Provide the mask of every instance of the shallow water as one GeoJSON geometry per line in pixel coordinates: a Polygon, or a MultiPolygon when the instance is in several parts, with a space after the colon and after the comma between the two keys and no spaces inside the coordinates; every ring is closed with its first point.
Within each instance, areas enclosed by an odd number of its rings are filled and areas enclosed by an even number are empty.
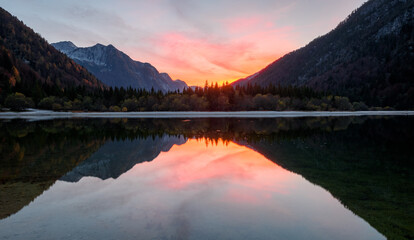
{"type": "Polygon", "coordinates": [[[324,119],[256,120],[212,119],[186,120],[78,120],[50,121],[29,123],[18,121],[2,123],[1,174],[2,204],[0,226],[0,239],[379,239],[394,238],[409,239],[411,233],[412,207],[412,170],[413,162],[408,150],[413,138],[410,132],[414,127],[412,118],[368,119],[354,118],[324,119]]]}

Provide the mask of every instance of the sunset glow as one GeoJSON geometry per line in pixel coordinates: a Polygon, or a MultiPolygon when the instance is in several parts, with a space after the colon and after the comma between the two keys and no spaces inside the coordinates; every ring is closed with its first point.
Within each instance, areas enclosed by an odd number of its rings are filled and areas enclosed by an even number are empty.
{"type": "Polygon", "coordinates": [[[292,174],[270,161],[260,154],[246,147],[238,145],[232,142],[225,144],[220,140],[218,144],[208,142],[208,140],[198,140],[190,139],[183,145],[179,146],[175,146],[168,152],[160,154],[153,162],[144,164],[136,167],[128,174],[134,174],[139,177],[148,172],[157,173],[157,181],[149,184],[178,191],[188,189],[195,185],[204,185],[210,182],[231,181],[239,183],[240,191],[233,189],[225,194],[224,200],[233,201],[239,199],[243,201],[249,200],[255,202],[259,201],[257,198],[265,199],[268,192],[277,192],[285,195],[288,191],[286,181],[292,177],[292,174]],[[258,192],[267,193],[262,196],[253,195],[246,195],[245,188],[253,189],[258,192]],[[274,181],[276,176],[279,181],[274,181]]]}
{"type": "Polygon", "coordinates": [[[414,239],[413,179],[412,152],[414,125],[414,0],[119,0],[0,0],[0,147],[0,239],[20,240],[33,239],[105,239],[266,240],[270,239],[349,240],[414,239]]]}
{"type": "Polygon", "coordinates": [[[214,82],[230,82],[253,74],[287,53],[303,46],[313,39],[330,31],[353,10],[361,5],[365,0],[340,0],[336,1],[322,0],[311,1],[299,0],[291,1],[286,0],[232,1],[201,1],[173,0],[139,1],[124,0],[120,1],[81,0],[69,1],[56,1],[0,0],[2,6],[21,19],[50,42],[71,41],[82,47],[90,46],[99,43],[106,45],[112,44],[135,60],[150,63],[161,72],[167,72],[172,78],[186,81],[188,85],[204,85],[205,81],[214,82]]]}
{"type": "MultiPolygon", "coordinates": [[[[370,236],[366,239],[384,239],[368,225],[343,206],[325,190],[307,181],[303,177],[280,167],[253,150],[231,142],[224,144],[220,141],[213,144],[209,141],[191,139],[181,145],[175,145],[167,152],[163,152],[151,161],[138,164],[117,178],[104,180],[92,177],[84,177],[77,184],[59,181],[44,194],[22,211],[6,220],[5,224],[23,226],[24,232],[19,234],[31,236],[44,226],[48,229],[55,229],[57,224],[62,223],[71,235],[81,235],[88,239],[101,239],[115,234],[122,239],[127,239],[126,235],[141,239],[163,239],[169,236],[180,239],[306,239],[311,233],[318,236],[310,239],[337,239],[336,236],[346,236],[342,239],[355,239],[359,236],[370,236]],[[79,221],[85,230],[79,231],[79,221]],[[56,216],[66,216],[59,221],[56,216]],[[298,226],[308,231],[298,231],[298,226]],[[90,217],[93,221],[84,221],[90,217]]],[[[9,231],[12,227],[4,227],[0,235],[12,235],[9,231]]]]}

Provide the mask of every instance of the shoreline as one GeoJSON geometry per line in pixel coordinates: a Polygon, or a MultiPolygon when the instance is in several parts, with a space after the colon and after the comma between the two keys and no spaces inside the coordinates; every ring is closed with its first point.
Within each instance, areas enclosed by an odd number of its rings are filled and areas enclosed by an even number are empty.
{"type": "Polygon", "coordinates": [[[53,119],[76,118],[285,118],[318,117],[335,117],[358,116],[414,116],[414,111],[363,111],[347,112],[343,111],[333,112],[316,112],[294,111],[285,111],[281,112],[271,111],[250,111],[228,112],[57,112],[45,110],[33,110],[23,112],[0,112],[0,119],[6,120],[9,119],[45,120],[53,119]]]}

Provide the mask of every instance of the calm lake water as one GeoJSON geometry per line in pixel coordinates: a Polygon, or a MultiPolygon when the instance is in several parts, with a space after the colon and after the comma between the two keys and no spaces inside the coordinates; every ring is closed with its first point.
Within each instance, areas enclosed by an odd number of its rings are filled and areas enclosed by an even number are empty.
{"type": "Polygon", "coordinates": [[[87,120],[83,119],[28,122],[22,121],[0,121],[0,239],[395,239],[414,239],[414,159],[412,153],[414,142],[414,117],[343,117],[339,118],[245,119],[107,119],[87,120]]]}

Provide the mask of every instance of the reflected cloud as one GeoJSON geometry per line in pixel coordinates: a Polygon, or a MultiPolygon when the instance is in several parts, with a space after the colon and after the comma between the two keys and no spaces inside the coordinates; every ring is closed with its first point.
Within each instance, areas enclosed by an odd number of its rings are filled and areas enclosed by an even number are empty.
{"type": "Polygon", "coordinates": [[[241,146],[234,143],[220,144],[214,146],[206,144],[207,140],[200,140],[190,139],[186,144],[179,146],[175,146],[168,152],[162,153],[150,164],[140,164],[133,168],[128,174],[132,174],[137,177],[142,176],[145,172],[158,173],[157,178],[147,183],[155,187],[167,188],[173,191],[182,191],[197,188],[209,189],[213,185],[225,184],[231,182],[237,186],[225,190],[222,194],[221,201],[233,202],[250,200],[251,203],[259,204],[262,199],[267,199],[270,197],[269,193],[273,193],[288,194],[290,188],[295,187],[288,184],[291,174],[267,159],[260,154],[244,146],[241,146]]]}
{"type": "Polygon", "coordinates": [[[0,121],[1,186],[0,197],[0,238],[26,239],[36,234],[62,239],[61,233],[67,230],[84,238],[104,238],[113,233],[124,240],[127,236],[121,234],[129,233],[136,238],[186,237],[203,236],[210,238],[225,236],[230,239],[250,238],[269,239],[283,233],[300,239],[309,238],[309,231],[299,231],[291,226],[305,226],[317,235],[313,239],[337,239],[341,235],[346,239],[359,238],[363,235],[370,239],[383,238],[372,227],[391,238],[412,235],[410,215],[413,171],[412,150],[414,120],[409,117],[350,117],[335,118],[263,119],[123,119],[81,119],[27,122],[23,121],[0,121]],[[80,178],[73,182],[55,181],[68,172],[79,173],[80,178]]]}
{"type": "Polygon", "coordinates": [[[99,178],[103,180],[111,178],[116,179],[124,173],[128,171],[137,164],[150,161],[157,157],[162,152],[168,152],[174,144],[180,145],[185,143],[187,141],[182,137],[176,137],[162,136],[164,137],[159,137],[131,140],[133,141],[110,141],[106,143],[96,152],[91,156],[62,177],[61,180],[71,182],[77,182],[82,178],[87,176],[99,178]]]}
{"type": "Polygon", "coordinates": [[[0,238],[27,239],[34,235],[44,239],[70,239],[74,236],[80,238],[97,239],[254,239],[286,238],[291,239],[353,239],[363,236],[367,239],[385,239],[381,235],[361,219],[345,208],[325,190],[310,183],[298,175],[283,169],[253,150],[230,142],[207,146],[204,140],[191,139],[181,146],[175,145],[167,152],[162,153],[152,161],[138,164],[133,168],[116,179],[102,180],[95,178],[82,178],[79,182],[73,183],[59,181],[27,207],[16,214],[0,222],[0,238]]]}

